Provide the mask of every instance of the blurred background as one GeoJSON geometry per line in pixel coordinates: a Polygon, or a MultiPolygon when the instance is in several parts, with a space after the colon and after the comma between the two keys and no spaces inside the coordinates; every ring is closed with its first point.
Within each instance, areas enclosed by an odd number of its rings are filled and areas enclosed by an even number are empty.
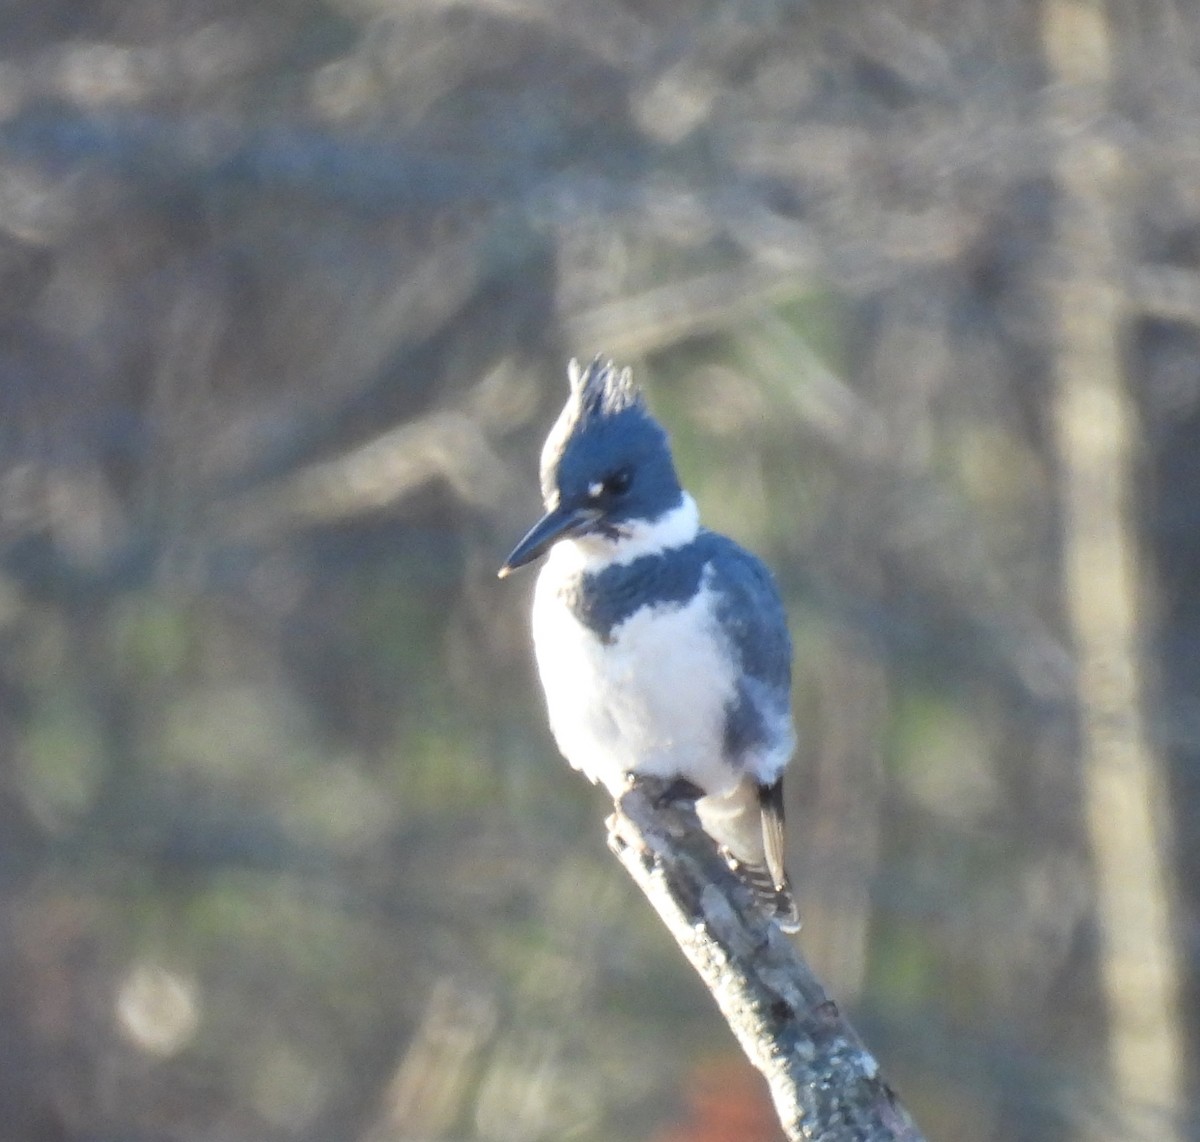
{"type": "Polygon", "coordinates": [[[800,943],[932,1140],[1195,1139],[1200,1007],[1200,142],[1200,7],[1174,0],[810,0],[7,0],[0,21],[0,1140],[774,1142],[771,1106],[706,994],[604,846],[605,799],[559,760],[547,730],[526,630],[533,575],[497,583],[494,570],[538,512],[537,452],[566,394],[565,359],[603,352],[636,369],[707,522],[759,551],[775,569],[792,618],[800,746],[790,778],[791,863],[806,921],[800,943]]]}

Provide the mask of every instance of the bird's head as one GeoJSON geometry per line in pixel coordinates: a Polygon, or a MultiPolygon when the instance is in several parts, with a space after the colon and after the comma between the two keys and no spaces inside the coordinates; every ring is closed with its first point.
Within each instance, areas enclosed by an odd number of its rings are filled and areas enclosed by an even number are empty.
{"type": "Polygon", "coordinates": [[[499,572],[502,577],[536,559],[560,539],[586,537],[616,543],[678,508],[683,500],[664,429],[650,414],[628,368],[618,370],[613,363],[597,357],[584,369],[573,359],[568,368],[570,392],[566,405],[547,438],[541,455],[541,484],[546,513],[514,549],[499,572]]]}

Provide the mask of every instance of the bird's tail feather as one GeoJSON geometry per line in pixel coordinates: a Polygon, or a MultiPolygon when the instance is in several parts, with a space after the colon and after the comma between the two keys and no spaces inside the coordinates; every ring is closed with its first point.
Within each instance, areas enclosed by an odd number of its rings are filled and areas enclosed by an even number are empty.
{"type": "Polygon", "coordinates": [[[770,785],[762,785],[748,775],[734,789],[719,797],[706,796],[696,800],[696,810],[703,828],[714,840],[730,866],[748,886],[766,913],[775,919],[786,932],[799,929],[799,915],[784,865],[784,811],[781,779],[770,785]]]}
{"type": "Polygon", "coordinates": [[[799,913],[788,876],[784,874],[781,883],[777,884],[774,877],[765,864],[753,864],[736,860],[727,854],[730,866],[751,890],[760,905],[779,925],[782,930],[789,933],[798,931],[801,925],[799,913]]]}
{"type": "Polygon", "coordinates": [[[772,784],[758,786],[765,867],[755,870],[755,874],[762,882],[762,886],[754,884],[756,894],[773,914],[783,931],[796,932],[800,926],[800,918],[784,863],[785,833],[785,816],[783,794],[783,780],[780,776],[772,784]]]}

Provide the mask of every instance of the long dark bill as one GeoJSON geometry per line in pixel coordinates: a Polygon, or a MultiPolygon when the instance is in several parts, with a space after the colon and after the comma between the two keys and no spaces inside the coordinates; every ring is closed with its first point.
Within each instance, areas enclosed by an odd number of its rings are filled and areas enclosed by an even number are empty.
{"type": "Polygon", "coordinates": [[[584,530],[596,521],[597,515],[595,509],[557,507],[546,513],[517,544],[497,573],[500,578],[506,577],[514,571],[534,561],[549,549],[557,540],[584,530]]]}

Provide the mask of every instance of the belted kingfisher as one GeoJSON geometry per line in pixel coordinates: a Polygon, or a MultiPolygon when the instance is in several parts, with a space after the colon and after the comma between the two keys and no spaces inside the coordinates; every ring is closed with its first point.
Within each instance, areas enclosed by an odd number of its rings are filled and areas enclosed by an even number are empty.
{"type": "Polygon", "coordinates": [[[647,776],[667,781],[670,794],[693,799],[703,828],[785,931],[800,925],[784,863],[783,772],[796,744],[790,708],[791,647],[784,609],[770,573],[756,557],[726,537],[700,527],[696,503],[679,485],[665,431],[649,412],[630,372],[598,357],[585,368],[570,361],[570,395],[541,452],[541,487],[546,513],[515,547],[499,572],[501,578],[550,551],[536,585],[532,622],[536,659],[554,737],[569,763],[618,798],[631,778],[647,776]]]}

